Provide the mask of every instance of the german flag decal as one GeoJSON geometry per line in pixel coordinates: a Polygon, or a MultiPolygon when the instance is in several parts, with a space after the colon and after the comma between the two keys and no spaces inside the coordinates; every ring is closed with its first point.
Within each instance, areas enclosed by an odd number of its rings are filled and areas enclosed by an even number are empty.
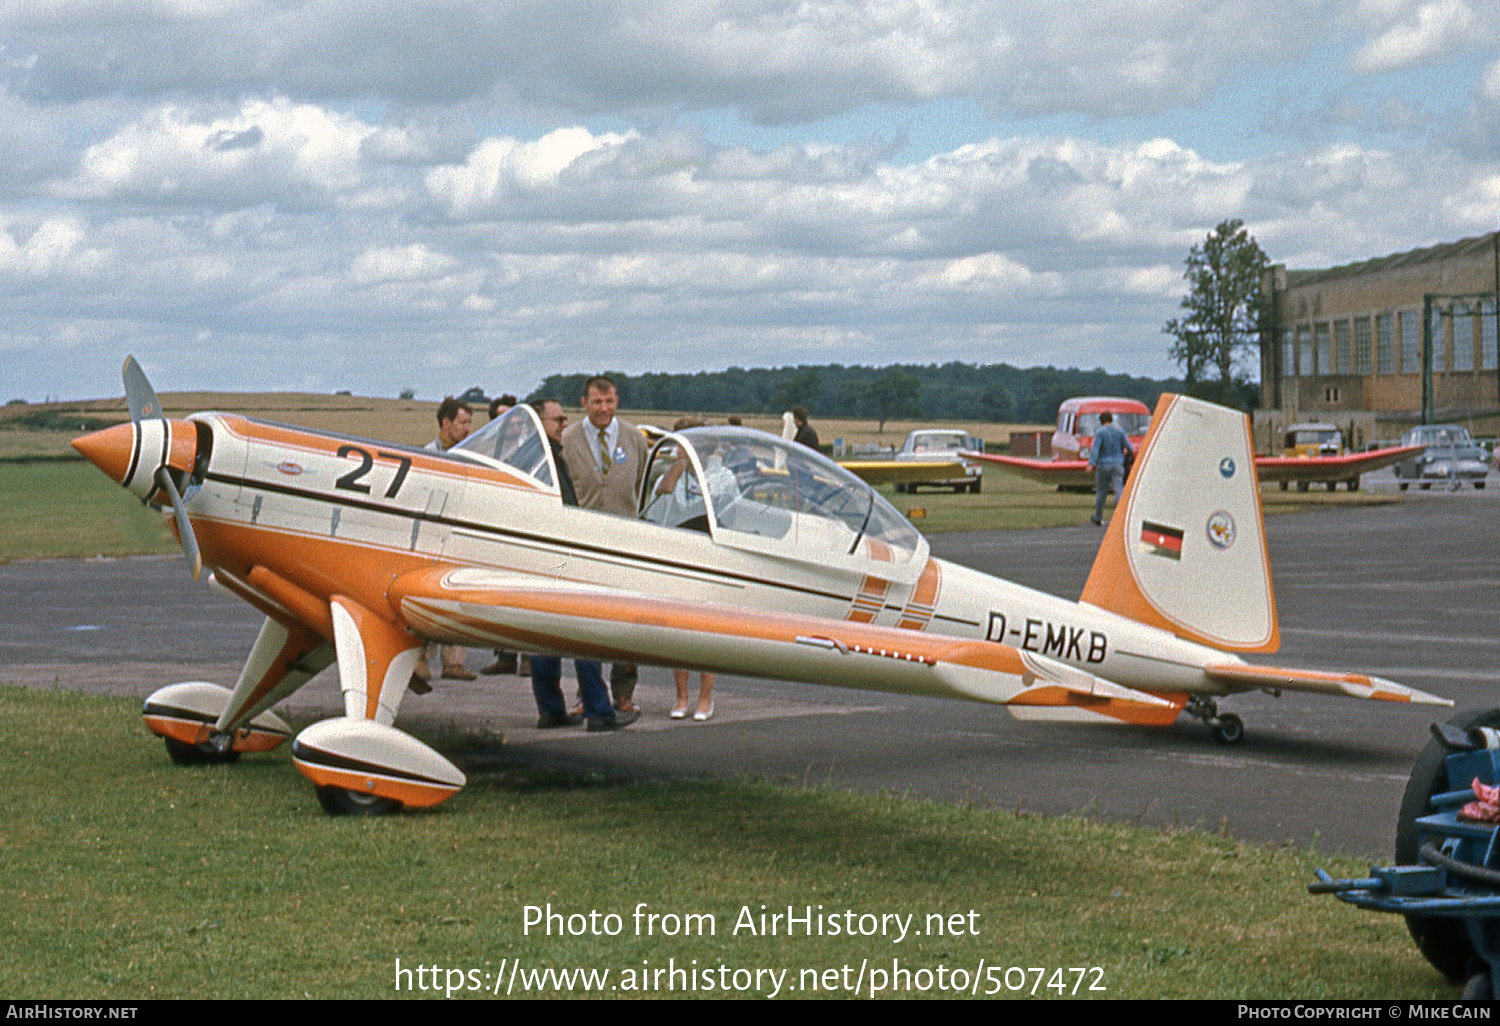
{"type": "Polygon", "coordinates": [[[1146,551],[1180,561],[1184,534],[1182,530],[1144,520],[1142,524],[1141,541],[1146,551]]]}

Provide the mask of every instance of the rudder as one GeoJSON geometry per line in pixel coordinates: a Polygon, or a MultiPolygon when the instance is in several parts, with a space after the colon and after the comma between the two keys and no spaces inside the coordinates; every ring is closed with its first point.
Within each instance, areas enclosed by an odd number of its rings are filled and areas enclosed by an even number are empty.
{"type": "Polygon", "coordinates": [[[1279,637],[1248,418],[1237,411],[1183,396],[1162,395],[1129,482],[1122,495],[1081,596],[1081,601],[1199,642],[1234,651],[1276,652],[1279,637]]]}

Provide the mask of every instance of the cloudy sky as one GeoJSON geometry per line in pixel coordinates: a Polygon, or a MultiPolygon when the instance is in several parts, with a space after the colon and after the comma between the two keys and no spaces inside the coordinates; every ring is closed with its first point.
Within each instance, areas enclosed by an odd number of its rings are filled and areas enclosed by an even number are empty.
{"type": "Polygon", "coordinates": [[[954,0],[440,0],[0,0],[0,399],[118,395],[121,359],[133,351],[159,388],[295,389],[435,397],[470,386],[526,392],[550,371],[711,369],[803,363],[990,362],[1073,365],[1163,376],[1172,371],[1160,325],[1176,312],[1186,251],[1223,218],[1242,218],[1275,262],[1322,267],[1500,228],[1500,0],[1091,0],[1085,3],[954,0]]]}

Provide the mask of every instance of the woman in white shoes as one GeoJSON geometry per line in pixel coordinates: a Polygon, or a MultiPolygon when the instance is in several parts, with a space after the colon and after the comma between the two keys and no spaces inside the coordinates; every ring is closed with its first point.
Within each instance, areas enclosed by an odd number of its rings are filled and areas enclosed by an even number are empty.
{"type": "MultiPolygon", "coordinates": [[[[708,672],[702,672],[699,697],[696,707],[691,715],[694,722],[705,722],[713,716],[714,706],[712,693],[716,675],[708,672]]],[[[682,669],[675,669],[674,674],[677,696],[670,714],[671,719],[686,719],[689,714],[689,689],[690,671],[682,669]]]]}

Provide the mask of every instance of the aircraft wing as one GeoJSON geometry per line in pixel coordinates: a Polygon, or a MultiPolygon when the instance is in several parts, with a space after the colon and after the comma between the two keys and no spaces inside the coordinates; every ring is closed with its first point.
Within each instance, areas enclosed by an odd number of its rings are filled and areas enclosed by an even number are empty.
{"type": "Polygon", "coordinates": [[[408,574],[393,583],[389,596],[403,618],[419,635],[447,642],[696,669],[856,688],[966,699],[1015,707],[1065,707],[1109,721],[1165,726],[1175,720],[1186,696],[1165,697],[1128,688],[1043,656],[1001,644],[887,627],[631,593],[576,582],[471,568],[434,568],[408,574]]]}
{"type": "Polygon", "coordinates": [[[951,481],[965,476],[965,465],[958,460],[940,462],[883,460],[850,460],[840,461],[840,465],[868,483],[876,485],[891,483],[921,483],[931,481],[951,481]]]}
{"type": "Polygon", "coordinates": [[[1328,695],[1429,705],[1452,706],[1452,701],[1378,677],[1354,673],[1342,673],[1269,667],[1234,663],[1230,664],[1213,664],[1205,667],[1205,673],[1212,679],[1247,690],[1296,690],[1328,695]]]}
{"type": "Polygon", "coordinates": [[[1357,477],[1362,474],[1393,465],[1422,451],[1425,445],[1386,448],[1367,452],[1333,457],[1291,457],[1257,456],[1255,462],[1258,478],[1262,482],[1318,482],[1341,481],[1357,477]]]}
{"type": "Polygon", "coordinates": [[[1066,487],[1092,487],[1094,483],[1094,474],[1085,460],[1059,460],[1021,457],[965,451],[964,457],[996,465],[1001,469],[1038,483],[1066,487]]]}

